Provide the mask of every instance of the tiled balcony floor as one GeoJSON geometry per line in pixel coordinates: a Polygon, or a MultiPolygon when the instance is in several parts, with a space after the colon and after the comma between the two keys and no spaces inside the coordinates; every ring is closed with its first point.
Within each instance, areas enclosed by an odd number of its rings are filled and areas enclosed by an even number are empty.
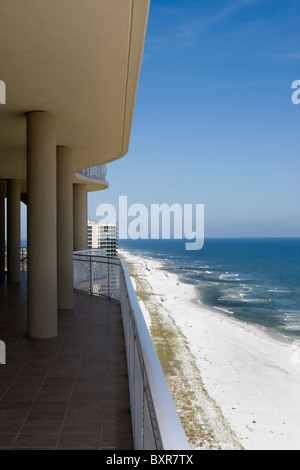
{"type": "Polygon", "coordinates": [[[106,299],[75,293],[75,311],[59,311],[59,334],[56,339],[36,340],[26,337],[27,322],[26,315],[26,275],[23,274],[21,285],[0,284],[0,339],[6,343],[7,352],[6,365],[0,365],[0,449],[116,449],[133,450],[127,372],[124,339],[119,305],[106,299]]]}

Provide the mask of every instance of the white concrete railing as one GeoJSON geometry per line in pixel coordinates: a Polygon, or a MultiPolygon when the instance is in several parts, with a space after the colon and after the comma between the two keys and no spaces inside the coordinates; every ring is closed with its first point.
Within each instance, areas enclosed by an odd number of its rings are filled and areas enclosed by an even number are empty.
{"type": "Polygon", "coordinates": [[[103,295],[120,303],[122,316],[126,348],[131,412],[135,450],[191,450],[176,409],[150,335],[141,310],[126,266],[123,260],[116,258],[110,258],[97,254],[98,250],[88,250],[74,253],[74,289],[87,292],[96,295],[103,295]]]}

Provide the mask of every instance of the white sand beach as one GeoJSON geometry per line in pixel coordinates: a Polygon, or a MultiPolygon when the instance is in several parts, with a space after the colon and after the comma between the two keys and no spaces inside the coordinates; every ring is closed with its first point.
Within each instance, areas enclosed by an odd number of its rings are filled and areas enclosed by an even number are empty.
{"type": "MultiPolygon", "coordinates": [[[[134,265],[135,272],[151,286],[153,298],[162,306],[162,314],[170,315],[187,340],[191,352],[198,367],[187,373],[200,375],[206,391],[211,401],[219,411],[219,415],[211,413],[211,426],[218,427],[220,412],[226,424],[232,430],[244,450],[300,450],[300,345],[280,341],[255,326],[239,322],[232,318],[215,312],[195,302],[196,295],[194,286],[181,283],[176,275],[164,272],[158,262],[153,260],[146,260],[122,250],[118,250],[124,259],[134,265]]],[[[141,301],[141,306],[149,326],[151,321],[151,312],[147,312],[141,301]]],[[[236,443],[222,445],[222,435],[219,439],[221,448],[237,448],[236,443]]],[[[194,390],[198,401],[201,402],[203,395],[194,390]]],[[[193,376],[188,378],[193,384],[193,376]]]]}

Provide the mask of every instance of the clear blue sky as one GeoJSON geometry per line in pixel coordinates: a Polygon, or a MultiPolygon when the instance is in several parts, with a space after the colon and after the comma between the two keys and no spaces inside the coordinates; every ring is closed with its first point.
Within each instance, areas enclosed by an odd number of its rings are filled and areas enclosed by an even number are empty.
{"type": "Polygon", "coordinates": [[[291,104],[292,82],[300,79],[300,0],[152,0],[129,151],[123,159],[108,165],[109,190],[89,194],[89,217],[95,221],[97,205],[104,203],[118,204],[118,195],[127,195],[129,204],[142,203],[149,207],[153,203],[205,204],[205,237],[300,236],[300,105],[291,104]]]}
{"type": "Polygon", "coordinates": [[[123,159],[108,165],[109,190],[89,196],[89,216],[96,221],[96,207],[103,202],[118,204],[118,195],[127,195],[129,204],[176,203],[205,203],[205,234],[212,237],[277,236],[300,236],[300,105],[291,104],[292,82],[300,78],[300,0],[152,0],[132,131],[129,153],[123,159]]]}

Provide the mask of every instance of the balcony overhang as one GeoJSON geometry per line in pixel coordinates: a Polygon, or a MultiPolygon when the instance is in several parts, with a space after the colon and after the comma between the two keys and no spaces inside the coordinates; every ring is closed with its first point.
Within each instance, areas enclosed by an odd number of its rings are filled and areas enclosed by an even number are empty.
{"type": "Polygon", "coordinates": [[[126,154],[128,150],[136,93],[142,57],[150,0],[25,0],[1,0],[0,31],[1,80],[6,83],[6,105],[0,105],[0,179],[16,178],[26,181],[26,113],[37,110],[55,113],[57,117],[57,145],[73,147],[73,172],[117,160],[126,154]]]}
{"type": "Polygon", "coordinates": [[[75,173],[73,177],[73,182],[77,184],[83,184],[85,185],[88,192],[98,191],[106,189],[108,189],[109,185],[109,182],[95,178],[88,177],[80,174],[81,173],[75,173]]]}

